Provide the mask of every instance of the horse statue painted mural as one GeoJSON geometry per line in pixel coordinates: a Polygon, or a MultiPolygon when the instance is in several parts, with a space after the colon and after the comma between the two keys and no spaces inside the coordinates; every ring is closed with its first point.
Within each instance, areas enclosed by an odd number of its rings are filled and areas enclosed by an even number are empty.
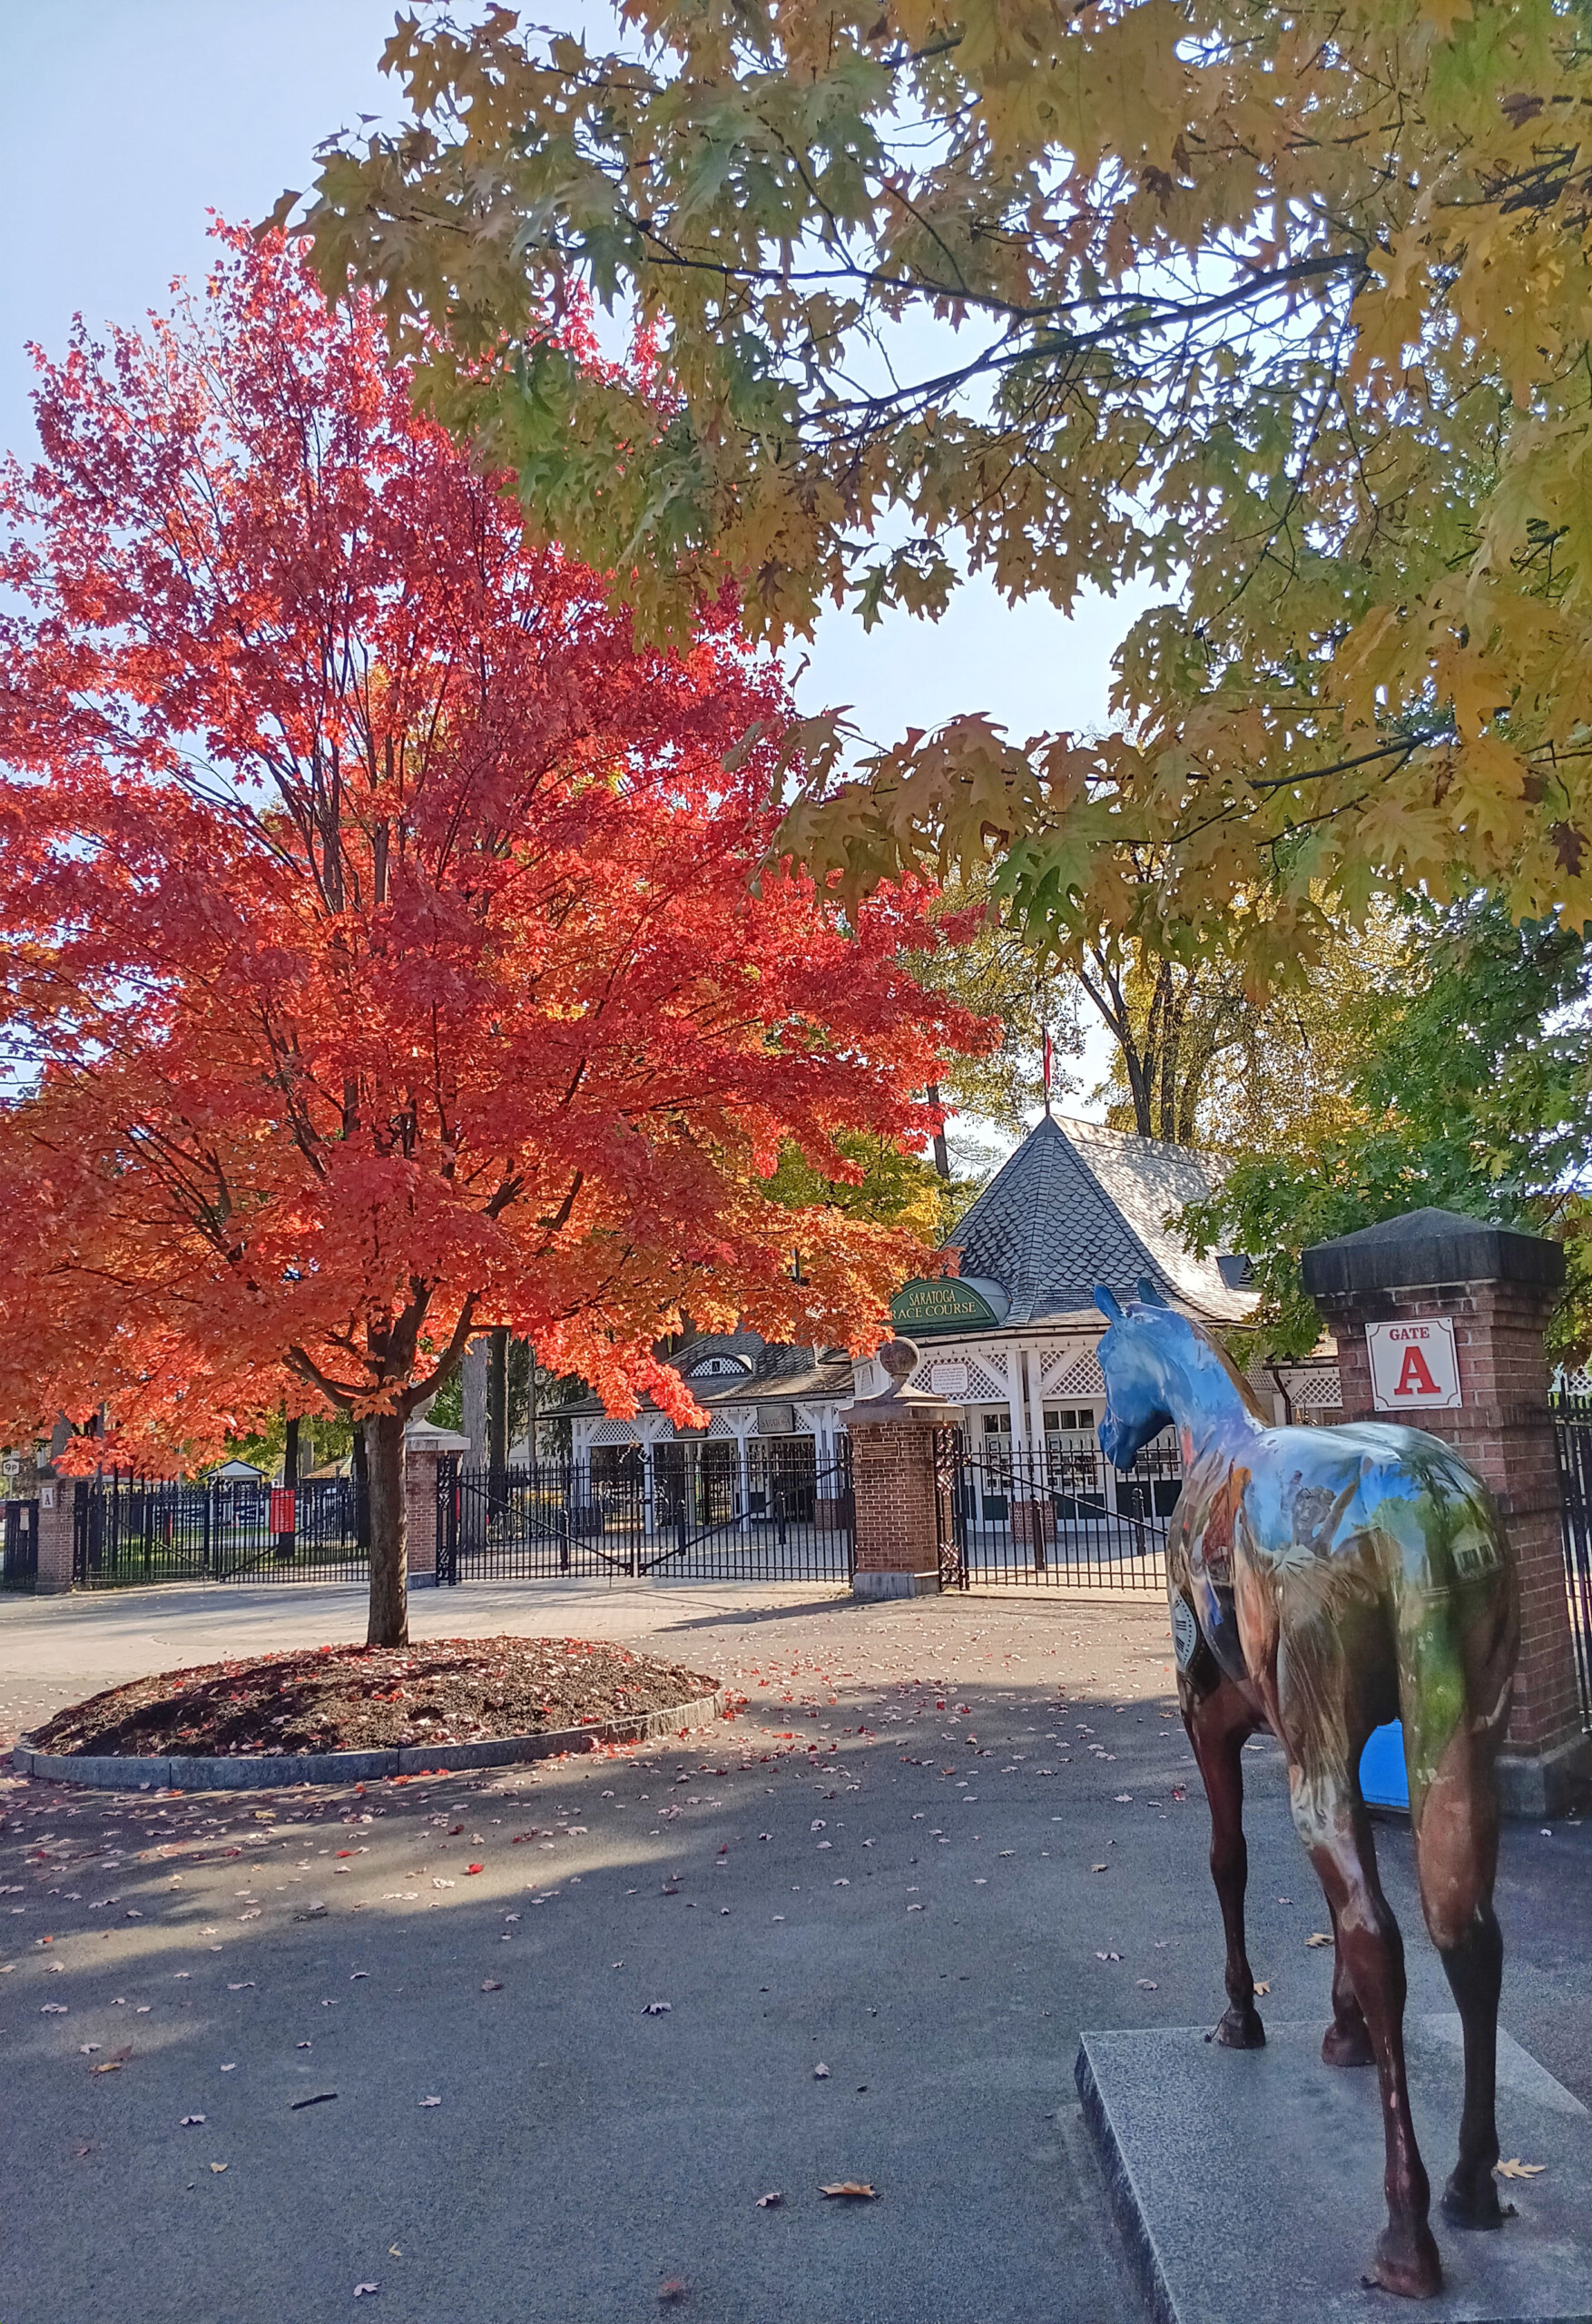
{"type": "Polygon", "coordinates": [[[1099,1441],[1120,1471],[1169,1423],[1179,1436],[1185,1479],[1166,1549],[1168,1589],[1182,1714],[1209,1798],[1212,1869],[1225,1928],[1227,2009],[1213,2038],[1231,2049],[1264,2044],[1244,1935],[1245,1856],[1241,1750],[1249,1735],[1268,1728],[1286,1752],[1292,1818],[1326,1896],[1336,1948],[1326,2063],[1378,2066],[1384,2125],[1387,2219],[1367,2281],[1410,2297],[1436,2294],[1443,2279],[1429,2218],[1430,2190],[1411,2123],[1402,2043],[1406,1983],[1401,1934],[1383,1895],[1357,1769],[1371,1730],[1402,1718],[1419,1894],[1463,2024],[1464,2089],[1457,2162],[1441,2202],[1456,2227],[1498,2228],[1495,2063],[1503,1947],[1492,1904],[1499,1826],[1493,1766],[1507,1724],[1518,1634],[1517,1581],[1495,1508],[1481,1481],[1445,1443],[1419,1431],[1375,1423],[1307,1429],[1268,1425],[1248,1385],[1200,1327],[1158,1302],[1145,1283],[1125,1310],[1104,1287],[1095,1296],[1111,1325],[1097,1348],[1107,1399],[1099,1441]]]}

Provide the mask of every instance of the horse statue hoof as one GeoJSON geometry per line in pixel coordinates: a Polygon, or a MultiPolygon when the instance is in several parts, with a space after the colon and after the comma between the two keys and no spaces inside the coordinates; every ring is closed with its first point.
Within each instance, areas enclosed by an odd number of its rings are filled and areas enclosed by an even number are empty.
{"type": "Polygon", "coordinates": [[[1501,2228],[1508,2217],[1514,2215],[1512,2205],[1506,2209],[1500,2203],[1491,2171],[1466,2173],[1456,2168],[1446,2184],[1440,2205],[1444,2218],[1454,2227],[1468,2230],[1494,2230],[1501,2228]]]}
{"type": "Polygon", "coordinates": [[[1354,2068],[1370,2066],[1375,2063],[1374,2052],[1363,2024],[1343,2026],[1335,2022],[1327,2028],[1322,2042],[1321,2053],[1323,2063],[1339,2068],[1354,2068]]]}
{"type": "Polygon", "coordinates": [[[1438,2248],[1429,2228],[1423,2224],[1414,2229],[1388,2227],[1378,2240],[1371,2271],[1363,2280],[1368,2287],[1375,2287],[1401,2297],[1422,2299],[1437,2296],[1444,2285],[1438,2248]]]}
{"type": "Polygon", "coordinates": [[[1230,2006],[1215,2028],[1214,2039],[1217,2045],[1235,2050],[1254,2050],[1265,2046],[1265,2035],[1263,2023],[1253,2004],[1246,2007],[1230,2006]]]}

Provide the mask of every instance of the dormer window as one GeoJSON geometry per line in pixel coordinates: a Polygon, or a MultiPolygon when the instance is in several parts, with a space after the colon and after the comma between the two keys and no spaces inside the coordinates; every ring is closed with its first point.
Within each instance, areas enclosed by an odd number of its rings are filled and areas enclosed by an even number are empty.
{"type": "Polygon", "coordinates": [[[746,1360],[726,1353],[719,1353],[705,1357],[693,1365],[683,1376],[693,1382],[700,1381],[742,1379],[750,1375],[752,1366],[746,1360]]]}

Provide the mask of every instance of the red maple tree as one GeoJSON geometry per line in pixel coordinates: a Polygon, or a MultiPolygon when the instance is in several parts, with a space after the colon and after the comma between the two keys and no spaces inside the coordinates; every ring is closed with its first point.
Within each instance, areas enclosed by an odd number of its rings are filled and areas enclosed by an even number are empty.
{"type": "Polygon", "coordinates": [[[762,1184],[787,1140],[842,1177],[834,1134],[859,1128],[919,1141],[936,1118],[919,1099],[946,1048],[978,1039],[969,1019],[913,980],[906,955],[932,940],[915,893],[883,894],[857,915],[769,856],[785,694],[724,620],[674,655],[639,651],[591,574],[524,542],[514,506],[412,402],[365,307],[328,311],[296,256],[231,231],[203,299],[96,345],[79,325],[64,362],[37,358],[40,460],[0,474],[0,914],[12,1081],[0,1128],[0,1432],[17,1441],[64,1413],[96,1428],[72,1449],[78,1465],[194,1466],[268,1411],[336,1408],[362,1428],[370,1488],[372,1643],[406,1638],[403,1435],[481,1328],[506,1324],[624,1413],[644,1389],[682,1422],[700,1417],[654,1345],[683,1324],[748,1323],[771,1338],[872,1345],[892,1287],[925,1256],[908,1236],[828,1211],[794,1216],[762,1184]]]}

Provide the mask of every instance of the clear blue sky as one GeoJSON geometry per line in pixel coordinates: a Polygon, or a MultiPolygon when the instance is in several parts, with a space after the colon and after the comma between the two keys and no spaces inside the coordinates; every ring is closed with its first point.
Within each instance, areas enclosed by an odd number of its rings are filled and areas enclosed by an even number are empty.
{"type": "MultiPolygon", "coordinates": [[[[172,276],[203,272],[208,210],[241,222],[264,213],[284,186],[308,183],[318,139],[390,103],[377,61],[394,18],[393,0],[15,0],[0,16],[0,212],[10,223],[0,269],[0,448],[32,450],[27,340],[59,350],[74,313],[131,324],[164,301],[172,276]]],[[[966,710],[985,710],[1017,733],[1105,723],[1110,652],[1137,606],[1093,601],[1071,622],[1037,602],[1009,610],[983,584],[968,586],[938,625],[893,615],[867,636],[848,615],[830,614],[821,625],[799,692],[804,709],[847,704],[866,733],[880,740],[966,710]]],[[[604,14],[603,0],[543,0],[533,19],[595,32],[604,14]]],[[[1090,1074],[1105,1069],[1104,1045],[1089,1059],[1090,1074]]]]}

